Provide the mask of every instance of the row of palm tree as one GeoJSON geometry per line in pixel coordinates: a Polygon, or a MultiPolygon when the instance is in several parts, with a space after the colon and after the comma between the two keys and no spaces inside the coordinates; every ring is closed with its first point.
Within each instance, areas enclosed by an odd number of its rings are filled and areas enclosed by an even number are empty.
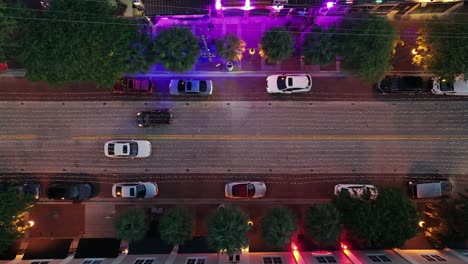
{"type": "MultiPolygon", "coordinates": [[[[209,247],[218,252],[225,252],[231,256],[242,249],[248,246],[248,232],[252,230],[253,223],[245,212],[235,207],[228,206],[217,208],[206,221],[207,231],[206,239],[209,247]]],[[[288,208],[281,206],[277,206],[266,210],[259,222],[259,228],[260,234],[266,245],[274,249],[284,249],[291,241],[298,228],[297,216],[288,208]]],[[[342,225],[340,221],[340,213],[332,204],[315,204],[308,209],[305,218],[305,230],[316,243],[326,246],[336,244],[342,231],[342,225]]],[[[172,245],[182,245],[192,237],[193,223],[193,215],[187,208],[175,207],[166,211],[159,220],[159,230],[161,238],[165,243],[172,245]]],[[[117,217],[114,224],[118,238],[132,242],[144,239],[149,229],[149,224],[144,210],[140,208],[130,208],[117,217]]]]}
{"type": "MultiPolygon", "coordinates": [[[[261,57],[272,63],[280,62],[291,57],[294,51],[294,41],[288,32],[283,28],[277,27],[266,31],[261,40],[259,46],[259,53],[261,57]]],[[[244,40],[232,34],[229,34],[215,41],[216,49],[219,56],[226,59],[228,61],[240,61],[242,58],[246,48],[246,44],[244,40]]]]}

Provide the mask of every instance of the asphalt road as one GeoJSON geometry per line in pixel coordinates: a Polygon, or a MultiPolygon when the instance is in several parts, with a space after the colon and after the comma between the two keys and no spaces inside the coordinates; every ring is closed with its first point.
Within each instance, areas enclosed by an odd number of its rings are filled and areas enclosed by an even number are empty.
{"type": "Polygon", "coordinates": [[[167,173],[243,173],[276,174],[331,173],[422,173],[465,174],[468,167],[467,105],[462,102],[237,102],[118,102],[0,102],[0,111],[3,123],[0,129],[0,141],[4,149],[0,154],[0,173],[12,173],[16,172],[114,174],[144,173],[148,174],[167,173]],[[149,139],[154,147],[152,156],[145,159],[109,159],[104,156],[103,144],[110,139],[149,139]],[[172,107],[176,119],[173,125],[145,129],[136,127],[135,117],[138,111],[158,107],[172,107]]]}

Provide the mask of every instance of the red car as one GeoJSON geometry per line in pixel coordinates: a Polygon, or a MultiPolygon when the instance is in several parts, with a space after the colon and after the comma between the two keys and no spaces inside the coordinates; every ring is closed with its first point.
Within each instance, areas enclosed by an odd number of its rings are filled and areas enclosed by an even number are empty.
{"type": "Polygon", "coordinates": [[[119,94],[152,94],[154,90],[155,86],[153,80],[149,78],[124,78],[114,85],[114,93],[119,94]]]}
{"type": "Polygon", "coordinates": [[[9,67],[8,66],[6,62],[5,63],[1,63],[0,61],[0,71],[5,70],[9,67]]]}

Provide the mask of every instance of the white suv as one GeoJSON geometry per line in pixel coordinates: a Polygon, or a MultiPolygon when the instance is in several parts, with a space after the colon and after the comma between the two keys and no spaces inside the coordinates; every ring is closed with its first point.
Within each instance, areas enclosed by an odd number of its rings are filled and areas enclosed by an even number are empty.
{"type": "Polygon", "coordinates": [[[133,183],[118,183],[113,185],[112,190],[112,196],[115,198],[154,198],[158,193],[158,187],[156,183],[148,182],[135,182],[133,183]]]}
{"type": "Polygon", "coordinates": [[[285,74],[281,75],[271,75],[266,78],[267,84],[266,88],[268,93],[278,93],[289,94],[294,93],[307,92],[311,90],[312,84],[312,80],[310,75],[304,74],[295,75],[293,74],[285,74]]]}
{"type": "Polygon", "coordinates": [[[145,158],[151,156],[151,142],[144,140],[113,140],[105,143],[104,152],[106,157],[117,158],[145,158]]]}

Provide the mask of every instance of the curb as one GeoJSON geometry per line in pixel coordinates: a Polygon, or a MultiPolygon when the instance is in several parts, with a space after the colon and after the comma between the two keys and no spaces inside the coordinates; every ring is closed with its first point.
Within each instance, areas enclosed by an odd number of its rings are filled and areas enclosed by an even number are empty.
{"type": "MultiPolygon", "coordinates": [[[[90,204],[100,204],[104,203],[111,204],[133,204],[140,207],[160,205],[180,205],[178,204],[195,205],[203,204],[207,205],[232,204],[250,204],[248,205],[256,204],[260,205],[269,204],[286,204],[307,205],[315,203],[323,203],[328,202],[332,199],[328,198],[306,199],[295,199],[273,198],[251,199],[244,199],[236,200],[224,198],[202,198],[198,199],[180,198],[166,198],[144,199],[127,199],[105,198],[95,197],[90,200],[81,202],[85,205],[90,204]]],[[[38,204],[70,204],[74,202],[64,202],[45,199],[39,199],[38,204]]]]}
{"type": "MultiPolygon", "coordinates": [[[[237,71],[231,72],[216,70],[218,71],[188,71],[184,73],[176,73],[168,71],[158,71],[136,74],[131,74],[125,75],[131,77],[141,77],[145,76],[156,77],[221,77],[226,78],[249,77],[265,77],[274,74],[293,74],[306,73],[314,77],[337,77],[341,78],[350,77],[354,77],[353,75],[343,72],[331,71],[309,72],[305,70],[303,71],[237,71]]],[[[26,74],[26,69],[17,69],[13,70],[9,69],[0,73],[0,78],[25,78],[26,74]]],[[[432,77],[433,75],[428,73],[408,71],[393,71],[388,74],[405,75],[415,75],[425,77],[432,77]]]]}

